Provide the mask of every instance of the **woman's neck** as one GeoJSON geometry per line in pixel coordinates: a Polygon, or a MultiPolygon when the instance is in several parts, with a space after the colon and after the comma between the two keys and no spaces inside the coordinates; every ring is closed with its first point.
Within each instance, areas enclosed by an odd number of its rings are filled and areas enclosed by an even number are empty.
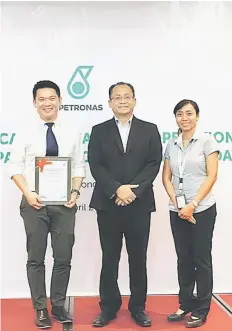
{"type": "Polygon", "coordinates": [[[194,128],[188,131],[186,131],[182,132],[182,140],[190,140],[194,134],[196,129],[196,127],[194,127],[194,128]]]}

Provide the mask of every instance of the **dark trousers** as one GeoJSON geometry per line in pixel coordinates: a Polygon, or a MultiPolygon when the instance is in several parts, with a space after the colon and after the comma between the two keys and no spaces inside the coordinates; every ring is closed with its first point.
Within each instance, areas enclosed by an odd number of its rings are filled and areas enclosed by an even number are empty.
{"type": "Polygon", "coordinates": [[[147,272],[146,267],[147,249],[150,227],[150,212],[141,212],[133,210],[132,205],[120,207],[114,211],[97,211],[100,240],[102,251],[102,266],[100,278],[100,307],[103,312],[109,315],[113,315],[119,310],[122,303],[121,296],[117,281],[118,277],[118,269],[122,246],[123,234],[125,237],[126,247],[128,254],[130,285],[131,296],[129,302],[128,309],[133,312],[145,309],[147,289],[147,272]]]}
{"type": "Polygon", "coordinates": [[[27,200],[23,196],[20,207],[20,214],[24,221],[27,239],[27,251],[28,255],[27,266],[27,273],[32,299],[33,305],[36,310],[47,308],[47,303],[45,283],[45,267],[44,263],[47,244],[48,233],[51,232],[51,241],[54,261],[51,281],[50,296],[51,302],[53,306],[64,306],[70,274],[71,265],[72,249],[74,242],[74,231],[76,207],[70,209],[63,206],[47,206],[39,210],[35,209],[28,204],[27,200]]]}
{"type": "Polygon", "coordinates": [[[209,312],[212,294],[213,283],[212,262],[211,249],[212,251],[212,239],[216,215],[216,204],[206,210],[198,213],[193,213],[196,220],[195,225],[185,220],[179,218],[177,212],[170,211],[171,226],[174,239],[175,247],[178,259],[177,261],[178,267],[178,278],[180,290],[179,293],[179,297],[180,309],[187,311],[191,311],[193,316],[205,318],[209,312]],[[193,298],[193,291],[196,282],[197,288],[197,298],[193,298]]]}

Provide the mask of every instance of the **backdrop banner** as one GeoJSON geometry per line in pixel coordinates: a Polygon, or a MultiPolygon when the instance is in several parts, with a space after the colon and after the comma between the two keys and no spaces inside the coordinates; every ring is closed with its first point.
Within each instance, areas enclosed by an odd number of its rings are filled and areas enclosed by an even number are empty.
{"type": "MultiPolygon", "coordinates": [[[[218,180],[214,188],[217,199],[218,213],[213,240],[214,292],[232,292],[232,225],[231,206],[232,184],[232,113],[231,108],[232,78],[232,4],[227,2],[103,2],[93,3],[69,2],[31,3],[4,2],[2,6],[2,74],[0,136],[1,182],[1,297],[30,297],[26,273],[26,238],[23,222],[19,214],[20,192],[6,173],[12,146],[17,145],[17,132],[21,126],[26,130],[38,116],[32,102],[32,88],[37,81],[46,79],[55,81],[61,88],[63,102],[59,115],[61,119],[82,130],[87,171],[87,175],[83,183],[79,200],[75,231],[76,239],[73,253],[71,277],[67,295],[98,295],[101,261],[101,252],[95,211],[89,208],[90,197],[95,183],[90,173],[87,158],[87,149],[92,126],[113,117],[108,104],[108,90],[111,84],[121,81],[129,82],[134,86],[137,100],[135,114],[138,118],[158,124],[164,150],[169,139],[176,137],[177,127],[172,109],[181,99],[188,98],[195,100],[200,108],[199,125],[203,131],[211,133],[219,143],[220,155],[218,180]]],[[[152,221],[148,251],[148,293],[153,294],[173,294],[178,292],[176,257],[170,226],[168,208],[168,198],[161,181],[162,163],[160,173],[154,184],[154,192],[157,204],[157,212],[152,214],[152,221]]],[[[120,263],[119,284],[122,294],[129,294],[129,279],[127,255],[124,245],[120,263]]],[[[48,294],[53,260],[49,240],[46,258],[48,294]]]]}

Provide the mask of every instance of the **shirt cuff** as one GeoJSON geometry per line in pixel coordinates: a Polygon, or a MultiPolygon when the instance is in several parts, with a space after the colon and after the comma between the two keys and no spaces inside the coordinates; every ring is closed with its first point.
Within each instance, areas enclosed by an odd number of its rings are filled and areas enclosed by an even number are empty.
{"type": "Polygon", "coordinates": [[[80,168],[76,168],[72,170],[72,178],[76,177],[80,177],[85,178],[86,174],[85,168],[83,167],[78,167],[80,168]]]}
{"type": "Polygon", "coordinates": [[[10,166],[8,170],[7,169],[7,173],[8,173],[10,178],[11,178],[15,175],[23,175],[23,169],[21,167],[15,166],[10,166]]]}

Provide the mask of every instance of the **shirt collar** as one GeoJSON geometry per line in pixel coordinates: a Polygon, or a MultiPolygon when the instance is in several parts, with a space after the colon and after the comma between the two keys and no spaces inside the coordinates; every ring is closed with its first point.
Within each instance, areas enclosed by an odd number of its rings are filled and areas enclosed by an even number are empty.
{"type": "MultiPolygon", "coordinates": [[[[196,129],[191,139],[190,138],[190,142],[192,140],[196,140],[200,139],[202,132],[198,129],[196,127],[196,129]]],[[[175,144],[181,145],[182,143],[182,132],[174,141],[175,144]]]]}
{"type": "MultiPolygon", "coordinates": [[[[133,118],[133,113],[132,115],[129,119],[124,125],[129,124],[130,126],[133,118]]],[[[118,118],[114,115],[114,118],[117,125],[120,123],[121,124],[122,124],[118,118]]]]}
{"type": "MultiPolygon", "coordinates": [[[[55,128],[60,126],[60,121],[58,118],[54,121],[52,122],[54,123],[53,127],[55,127],[55,128]]],[[[47,122],[43,120],[41,120],[42,122],[42,126],[43,126],[47,128],[46,124],[47,122]]]]}

